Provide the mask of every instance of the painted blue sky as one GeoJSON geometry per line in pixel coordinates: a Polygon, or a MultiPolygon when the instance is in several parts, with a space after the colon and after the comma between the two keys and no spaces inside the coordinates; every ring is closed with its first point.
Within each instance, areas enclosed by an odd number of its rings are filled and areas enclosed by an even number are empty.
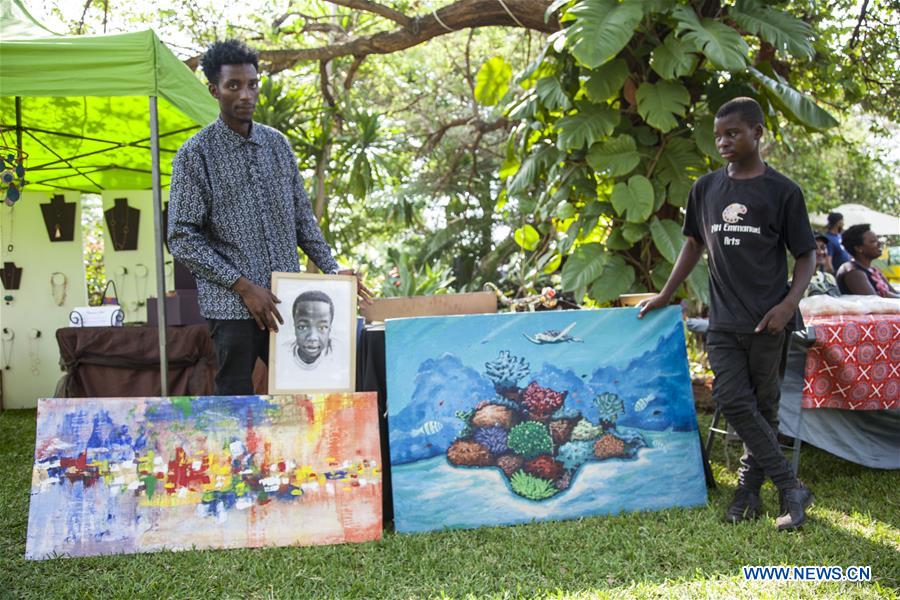
{"type": "Polygon", "coordinates": [[[414,394],[417,374],[422,362],[451,352],[467,366],[483,374],[485,362],[496,359],[502,349],[527,359],[532,372],[538,372],[547,364],[568,368],[577,373],[589,374],[601,367],[623,368],[632,360],[655,346],[659,338],[671,333],[674,326],[681,323],[680,309],[674,306],[648,314],[643,320],[638,320],[636,308],[605,309],[590,311],[556,311],[400,319],[388,321],[386,332],[388,364],[390,365],[388,378],[389,414],[396,414],[408,405],[414,394]],[[569,334],[585,341],[537,345],[526,340],[523,334],[532,335],[550,329],[561,330],[574,322],[575,326],[569,334]]]}

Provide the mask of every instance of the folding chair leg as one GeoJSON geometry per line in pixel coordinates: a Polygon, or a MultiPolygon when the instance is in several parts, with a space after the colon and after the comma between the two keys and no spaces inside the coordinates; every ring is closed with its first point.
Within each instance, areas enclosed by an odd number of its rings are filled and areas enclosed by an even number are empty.
{"type": "Polygon", "coordinates": [[[727,429],[722,429],[718,427],[719,421],[722,416],[721,412],[721,408],[717,405],[713,415],[712,423],[709,428],[705,445],[706,455],[710,456],[715,434],[719,433],[727,436],[727,429]]]}
{"type": "Polygon", "coordinates": [[[803,422],[803,408],[800,407],[797,426],[797,431],[795,432],[794,441],[792,448],[792,467],[795,478],[797,477],[799,472],[799,468],[800,454],[802,443],[801,435],[803,422]]]}

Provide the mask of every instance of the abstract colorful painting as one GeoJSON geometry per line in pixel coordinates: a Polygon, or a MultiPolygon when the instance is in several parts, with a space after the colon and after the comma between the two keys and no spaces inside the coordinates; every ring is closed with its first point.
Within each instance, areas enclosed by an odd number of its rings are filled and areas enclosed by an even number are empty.
{"type": "Polygon", "coordinates": [[[380,539],[382,530],[381,473],[376,393],[322,395],[82,399],[40,399],[26,553],[29,559],[186,549],[328,544],[380,539]]]}
{"type": "Polygon", "coordinates": [[[411,532],[573,518],[600,514],[705,504],[706,490],[680,310],[675,306],[636,319],[637,309],[614,309],[400,319],[387,321],[388,417],[396,531],[411,532]]]}

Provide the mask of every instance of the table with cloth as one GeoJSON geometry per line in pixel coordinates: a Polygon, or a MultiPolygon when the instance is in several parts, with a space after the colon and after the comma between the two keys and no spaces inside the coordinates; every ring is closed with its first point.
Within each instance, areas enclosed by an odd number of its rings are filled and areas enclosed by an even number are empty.
{"type": "Polygon", "coordinates": [[[807,354],[802,401],[802,408],[832,408],[848,410],[887,410],[900,406],[900,315],[838,315],[811,317],[808,324],[815,328],[816,341],[807,354]]]}
{"type": "Polygon", "coordinates": [[[874,468],[900,469],[900,314],[841,314],[808,316],[805,321],[816,338],[810,347],[793,343],[789,353],[780,409],[781,432],[813,445],[845,459],[874,468]]]}

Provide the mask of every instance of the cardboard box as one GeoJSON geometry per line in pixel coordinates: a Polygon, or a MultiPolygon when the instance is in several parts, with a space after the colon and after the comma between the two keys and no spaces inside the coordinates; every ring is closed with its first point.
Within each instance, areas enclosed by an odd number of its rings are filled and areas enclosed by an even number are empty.
{"type": "Polygon", "coordinates": [[[427,296],[384,298],[375,299],[372,305],[360,304],[360,311],[368,322],[384,321],[391,318],[493,313],[497,313],[497,296],[492,292],[476,292],[470,293],[427,296]]]}
{"type": "MultiPolygon", "coordinates": [[[[165,303],[167,326],[191,325],[196,324],[206,324],[206,319],[200,313],[196,290],[177,290],[174,296],[166,296],[165,303]]],[[[149,327],[158,325],[157,310],[157,299],[152,297],[147,299],[147,320],[149,327]]]]}

